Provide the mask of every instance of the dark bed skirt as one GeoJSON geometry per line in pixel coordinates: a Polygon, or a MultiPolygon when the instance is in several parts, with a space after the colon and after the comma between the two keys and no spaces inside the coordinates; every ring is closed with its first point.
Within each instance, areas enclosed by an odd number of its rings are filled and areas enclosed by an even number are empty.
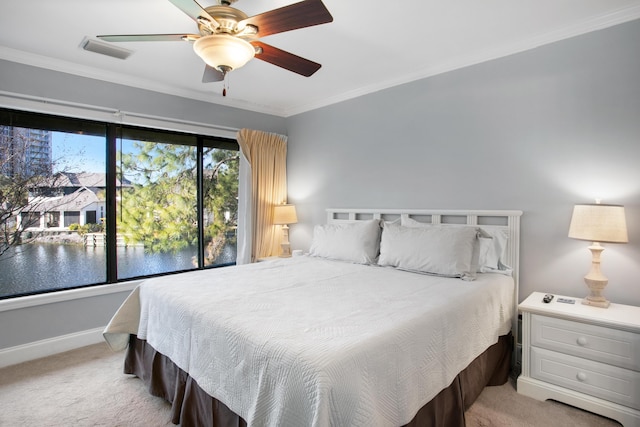
{"type": "MultiPolygon", "coordinates": [[[[169,358],[158,352],[145,341],[138,339],[135,335],[131,335],[125,360],[124,373],[135,375],[143,380],[151,394],[165,399],[172,404],[171,421],[184,427],[198,426],[233,427],[244,427],[247,423],[221,402],[205,393],[189,375],[174,364],[169,358]]],[[[433,399],[420,409],[414,418],[407,426],[415,427],[438,426],[465,427],[464,413],[478,397],[484,387],[488,385],[501,385],[507,381],[510,369],[512,338],[510,334],[499,338],[498,342],[486,350],[455,378],[451,385],[443,390],[433,399]]]]}

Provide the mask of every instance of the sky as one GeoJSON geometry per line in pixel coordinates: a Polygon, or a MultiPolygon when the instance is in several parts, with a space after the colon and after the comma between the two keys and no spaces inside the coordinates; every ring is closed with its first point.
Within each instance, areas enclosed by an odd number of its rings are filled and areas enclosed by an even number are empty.
{"type": "MultiPolygon", "coordinates": [[[[82,134],[52,131],[52,159],[54,172],[69,172],[78,173],[82,172],[97,173],[106,173],[106,140],[105,136],[82,135],[82,134]]],[[[138,149],[135,145],[135,141],[127,139],[117,140],[117,149],[123,153],[137,153],[138,149]]],[[[137,181],[134,171],[128,171],[126,178],[133,182],[137,181]]]]}
{"type": "MultiPolygon", "coordinates": [[[[52,131],[52,150],[53,172],[67,172],[78,173],[82,172],[97,173],[106,173],[106,149],[105,136],[95,136],[52,131]]],[[[117,149],[123,153],[133,153],[139,149],[135,147],[135,141],[127,139],[117,140],[117,149]]],[[[126,178],[133,182],[137,181],[134,171],[130,171],[126,178]]]]}
{"type": "Polygon", "coordinates": [[[73,172],[83,172],[106,173],[106,157],[105,136],[97,136],[83,135],[60,132],[52,132],[52,159],[54,163],[54,172],[62,171],[73,172]]]}

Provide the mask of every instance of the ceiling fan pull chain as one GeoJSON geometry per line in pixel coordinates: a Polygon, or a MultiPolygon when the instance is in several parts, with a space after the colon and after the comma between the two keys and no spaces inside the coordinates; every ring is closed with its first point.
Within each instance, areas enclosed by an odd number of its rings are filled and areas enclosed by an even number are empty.
{"type": "Polygon", "coordinates": [[[229,76],[228,78],[228,73],[225,73],[223,81],[223,90],[222,95],[223,93],[223,97],[226,97],[227,91],[228,86],[229,88],[228,82],[229,76]]]}

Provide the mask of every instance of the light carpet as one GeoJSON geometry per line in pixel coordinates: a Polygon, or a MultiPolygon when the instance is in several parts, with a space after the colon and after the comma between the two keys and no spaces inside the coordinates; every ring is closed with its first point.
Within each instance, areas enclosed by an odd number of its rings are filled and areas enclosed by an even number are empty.
{"type": "MultiPolygon", "coordinates": [[[[170,406],[162,399],[151,396],[140,379],[122,373],[124,352],[113,353],[105,344],[97,344],[53,356],[0,369],[0,426],[50,427],[67,426],[172,426],[169,415],[170,406]]],[[[511,381],[502,386],[487,387],[466,414],[467,427],[503,427],[518,426],[529,427],[576,426],[597,427],[620,426],[615,421],[556,402],[540,402],[517,394],[511,381]]]]}

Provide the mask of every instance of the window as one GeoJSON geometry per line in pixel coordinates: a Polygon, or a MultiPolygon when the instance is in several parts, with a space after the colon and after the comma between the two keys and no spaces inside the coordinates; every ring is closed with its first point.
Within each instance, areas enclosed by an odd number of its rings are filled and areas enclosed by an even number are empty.
{"type": "Polygon", "coordinates": [[[113,282],[153,275],[234,264],[236,253],[237,195],[238,185],[238,144],[232,140],[5,110],[0,110],[0,299],[113,282]]]}

